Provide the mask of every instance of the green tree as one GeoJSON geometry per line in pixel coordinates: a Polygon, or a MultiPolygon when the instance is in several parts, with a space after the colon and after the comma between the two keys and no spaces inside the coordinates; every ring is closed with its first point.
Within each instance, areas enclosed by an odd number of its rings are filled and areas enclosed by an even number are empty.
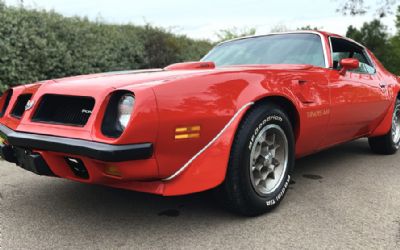
{"type": "Polygon", "coordinates": [[[68,18],[52,11],[27,9],[22,6],[15,7],[7,6],[0,0],[0,92],[12,85],[34,82],[40,80],[76,75],[108,71],[161,67],[177,62],[199,60],[212,47],[212,43],[206,40],[195,40],[181,35],[177,35],[160,28],[149,25],[142,26],[106,24],[100,20],[93,22],[85,18],[76,17],[68,18]]]}
{"type": "Polygon", "coordinates": [[[277,24],[271,27],[270,32],[273,33],[286,32],[290,30],[285,24],[281,23],[280,23],[278,24],[277,24]]]}
{"type": "Polygon", "coordinates": [[[366,23],[359,29],[349,25],[346,36],[362,44],[372,51],[374,54],[388,70],[396,74],[400,74],[400,67],[398,59],[399,55],[395,48],[394,44],[395,40],[389,36],[386,26],[382,24],[380,20],[375,19],[373,21],[366,23]]]}
{"type": "Polygon", "coordinates": [[[311,27],[311,25],[307,25],[302,27],[297,28],[297,30],[319,30],[323,28],[321,27],[322,28],[316,27],[311,27]]]}
{"type": "Polygon", "coordinates": [[[390,51],[388,54],[389,59],[390,57],[390,62],[388,63],[393,64],[389,67],[393,70],[393,72],[400,76],[400,6],[398,6],[396,16],[396,20],[395,22],[397,30],[396,35],[394,36],[389,39],[390,47],[390,51]]]}
{"type": "Polygon", "coordinates": [[[383,17],[389,14],[393,14],[393,11],[394,7],[398,1],[399,0],[375,0],[375,5],[373,6],[369,5],[366,0],[335,0],[339,2],[340,2],[337,11],[342,13],[345,15],[363,15],[372,10],[374,10],[379,17],[383,17]]]}
{"type": "Polygon", "coordinates": [[[376,19],[368,23],[364,23],[362,27],[359,29],[349,25],[346,36],[353,39],[369,48],[388,70],[395,74],[400,75],[400,31],[399,27],[400,19],[400,6],[397,12],[396,25],[398,30],[396,36],[390,36],[385,25],[383,25],[380,21],[376,19]]]}
{"type": "Polygon", "coordinates": [[[386,26],[382,24],[380,20],[376,19],[368,23],[364,23],[362,27],[359,30],[352,26],[349,26],[347,31],[346,36],[355,40],[361,43],[367,47],[374,52],[375,56],[379,58],[382,62],[385,60],[385,56],[389,43],[389,35],[386,26]]]}
{"type": "Polygon", "coordinates": [[[215,33],[218,39],[219,43],[220,42],[237,38],[242,37],[248,36],[255,35],[256,31],[256,28],[250,28],[246,27],[242,28],[233,27],[233,28],[226,29],[222,29],[215,33]]]}
{"type": "Polygon", "coordinates": [[[397,30],[397,35],[400,35],[400,6],[398,6],[396,14],[396,18],[395,23],[397,30]]]}

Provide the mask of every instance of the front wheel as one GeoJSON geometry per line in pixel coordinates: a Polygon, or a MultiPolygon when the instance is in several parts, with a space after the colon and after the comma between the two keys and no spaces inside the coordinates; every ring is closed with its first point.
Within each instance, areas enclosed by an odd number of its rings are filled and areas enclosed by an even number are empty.
{"type": "Polygon", "coordinates": [[[290,180],[290,175],[292,171],[294,163],[294,137],[291,124],[286,114],[278,107],[272,104],[263,104],[253,109],[246,115],[239,128],[233,143],[226,178],[224,182],[217,190],[220,199],[222,199],[227,207],[235,212],[249,216],[255,216],[266,212],[278,206],[286,193],[290,180]]]}
{"type": "Polygon", "coordinates": [[[397,99],[396,102],[393,114],[391,130],[385,135],[377,137],[369,138],[369,144],[373,152],[380,154],[390,155],[391,154],[395,154],[398,150],[400,147],[400,99],[397,99]]]}

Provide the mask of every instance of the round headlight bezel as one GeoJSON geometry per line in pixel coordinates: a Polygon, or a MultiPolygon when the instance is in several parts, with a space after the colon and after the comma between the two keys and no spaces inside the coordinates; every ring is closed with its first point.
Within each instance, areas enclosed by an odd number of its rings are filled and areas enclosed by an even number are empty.
{"type": "Polygon", "coordinates": [[[101,133],[107,137],[116,138],[120,137],[127,127],[128,127],[134,111],[136,99],[135,94],[129,91],[123,90],[117,90],[110,95],[109,99],[103,118],[101,128],[101,133]],[[124,124],[120,122],[120,104],[122,100],[129,96],[129,98],[133,97],[133,104],[130,110],[130,114],[128,118],[126,123],[124,124]]]}

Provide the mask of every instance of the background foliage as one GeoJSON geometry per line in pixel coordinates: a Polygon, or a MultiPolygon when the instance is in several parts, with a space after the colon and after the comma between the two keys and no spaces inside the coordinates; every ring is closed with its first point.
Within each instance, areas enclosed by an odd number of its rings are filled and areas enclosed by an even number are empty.
{"type": "MultiPolygon", "coordinates": [[[[351,38],[369,48],[388,70],[396,75],[400,75],[400,6],[399,6],[395,15],[396,33],[394,34],[389,33],[386,26],[380,21],[381,15],[377,15],[380,17],[369,22],[364,23],[362,27],[358,29],[352,26],[348,27],[346,34],[347,37],[351,38]]],[[[221,30],[217,33],[217,37],[222,41],[231,39],[242,36],[251,35],[256,33],[256,29],[254,28],[239,29],[235,27],[234,28],[221,30]]],[[[284,25],[279,25],[272,28],[270,32],[278,32],[291,31],[284,25]]],[[[297,30],[323,30],[323,27],[313,27],[307,24],[306,26],[297,28],[297,30]]],[[[343,3],[355,4],[365,2],[362,0],[347,0],[343,3]]],[[[365,10],[357,8],[358,11],[363,10],[363,12],[354,11],[353,15],[365,13],[365,10]]],[[[385,5],[396,1],[384,0],[385,5]]],[[[377,12],[382,11],[382,9],[378,9],[377,12]]],[[[354,5],[353,8],[355,8],[359,5],[354,5]]],[[[387,11],[384,13],[392,13],[387,11]]],[[[346,10],[349,11],[350,7],[346,10]]]]}
{"type": "Polygon", "coordinates": [[[337,11],[342,13],[345,15],[362,15],[368,12],[374,11],[377,15],[381,18],[389,14],[393,14],[394,6],[400,1],[396,0],[376,0],[372,1],[362,0],[336,0],[339,4],[339,8],[338,6],[337,11]]]}
{"type": "Polygon", "coordinates": [[[358,29],[352,26],[349,26],[347,31],[346,36],[355,40],[368,47],[383,64],[388,70],[397,75],[400,75],[400,5],[397,9],[397,13],[395,19],[396,26],[397,32],[393,35],[389,34],[386,26],[382,24],[380,20],[376,19],[369,22],[364,23],[362,27],[358,29]]]}
{"type": "Polygon", "coordinates": [[[81,74],[130,69],[162,67],[176,62],[198,60],[213,46],[208,40],[194,40],[182,35],[176,35],[164,29],[148,25],[144,26],[107,24],[103,22],[91,22],[85,18],[68,18],[54,12],[7,6],[0,0],[0,92],[10,85],[23,84],[41,80],[81,74]]]}
{"type": "MultiPolygon", "coordinates": [[[[0,93],[11,85],[34,82],[40,80],[75,75],[120,70],[163,67],[175,62],[199,60],[213,45],[209,40],[194,40],[182,35],[177,35],[165,29],[149,25],[139,26],[130,24],[126,25],[109,24],[99,21],[93,22],[85,18],[76,17],[68,18],[54,12],[17,7],[7,6],[0,0],[0,93]]],[[[390,34],[379,18],[392,12],[393,6],[398,0],[383,0],[381,7],[376,10],[378,18],[366,23],[359,29],[349,25],[346,35],[370,48],[387,69],[400,76],[400,7],[398,7],[395,19],[397,30],[395,34],[390,34]]],[[[356,15],[365,13],[368,9],[363,0],[336,0],[344,4],[338,9],[345,14],[356,15]]],[[[256,33],[256,29],[247,27],[241,28],[228,28],[215,33],[218,39],[222,41],[241,36],[252,35],[256,33]]],[[[304,26],[297,29],[323,29],[323,27],[304,26]]],[[[286,26],[274,28],[272,31],[286,31],[286,26]]]]}

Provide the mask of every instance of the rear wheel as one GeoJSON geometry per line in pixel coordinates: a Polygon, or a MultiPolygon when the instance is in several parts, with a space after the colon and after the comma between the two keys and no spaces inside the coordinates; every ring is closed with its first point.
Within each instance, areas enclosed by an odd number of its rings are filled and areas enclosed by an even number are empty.
{"type": "Polygon", "coordinates": [[[396,153],[400,147],[400,99],[397,99],[396,102],[393,114],[391,130],[385,135],[377,137],[369,138],[369,144],[373,152],[380,154],[384,154],[388,155],[396,153]]]}
{"type": "Polygon", "coordinates": [[[285,194],[290,181],[290,176],[294,163],[294,138],[292,128],[287,115],[278,107],[272,104],[263,104],[253,109],[246,115],[239,128],[234,140],[232,147],[230,159],[226,178],[223,184],[218,188],[217,192],[220,197],[228,208],[243,215],[252,216],[258,215],[266,212],[278,206],[285,194]]]}

